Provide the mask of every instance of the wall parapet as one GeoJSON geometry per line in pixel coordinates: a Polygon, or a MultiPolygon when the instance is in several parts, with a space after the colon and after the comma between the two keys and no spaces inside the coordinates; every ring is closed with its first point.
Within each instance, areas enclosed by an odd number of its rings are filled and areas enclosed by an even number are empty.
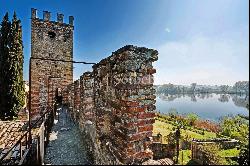
{"type": "Polygon", "coordinates": [[[56,21],[52,21],[50,20],[51,18],[51,12],[47,11],[43,11],[43,18],[41,19],[38,18],[37,13],[37,9],[33,8],[31,8],[31,19],[34,20],[38,20],[46,22],[54,22],[60,24],[68,25],[73,26],[74,17],[73,16],[69,16],[69,19],[68,24],[63,22],[64,18],[64,15],[61,13],[57,13],[57,19],[56,21]]]}
{"type": "Polygon", "coordinates": [[[71,93],[75,95],[70,97],[66,101],[69,105],[76,121],[78,121],[81,130],[90,132],[88,128],[89,124],[92,124],[92,133],[87,133],[91,138],[92,147],[90,148],[93,153],[94,159],[97,164],[115,164],[114,161],[117,161],[116,164],[141,164],[145,161],[153,158],[153,154],[149,147],[152,143],[152,134],[155,112],[155,91],[153,87],[153,75],[156,71],[153,67],[152,63],[158,59],[158,51],[151,49],[127,45],[112,53],[112,55],[102,60],[93,67],[93,71],[84,73],[69,89],[65,89],[65,93],[69,93],[73,89],[71,93]],[[77,118],[75,111],[79,111],[79,118],[77,118]],[[113,155],[108,157],[107,153],[112,153],[113,155]]]}

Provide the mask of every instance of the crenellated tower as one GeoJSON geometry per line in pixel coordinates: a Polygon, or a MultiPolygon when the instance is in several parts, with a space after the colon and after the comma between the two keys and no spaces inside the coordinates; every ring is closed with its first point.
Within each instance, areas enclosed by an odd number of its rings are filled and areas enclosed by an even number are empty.
{"type": "Polygon", "coordinates": [[[39,115],[48,105],[52,107],[52,104],[55,100],[55,95],[61,92],[60,91],[73,82],[73,64],[68,61],[73,61],[73,35],[74,25],[73,27],[74,17],[69,15],[69,22],[64,24],[64,15],[57,12],[57,21],[51,21],[51,14],[47,11],[43,11],[43,19],[37,18],[37,10],[33,8],[31,10],[31,77],[31,116],[35,115],[39,115]]]}

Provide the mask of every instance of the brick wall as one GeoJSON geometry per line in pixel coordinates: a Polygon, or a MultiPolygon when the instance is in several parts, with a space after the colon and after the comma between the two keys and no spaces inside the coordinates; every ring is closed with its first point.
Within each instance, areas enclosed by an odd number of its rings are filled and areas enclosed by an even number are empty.
{"type": "Polygon", "coordinates": [[[150,138],[152,134],[155,112],[155,91],[153,87],[153,74],[157,71],[152,67],[152,62],[156,61],[158,53],[156,50],[132,46],[126,46],[112,53],[112,55],[102,60],[93,67],[93,71],[84,73],[79,80],[75,81],[69,88],[65,89],[65,94],[68,90],[69,96],[67,102],[70,106],[72,114],[82,130],[89,134],[91,147],[90,148],[94,155],[93,156],[97,164],[107,163],[114,164],[114,161],[126,164],[141,163],[146,160],[152,159],[153,155],[149,147],[152,142],[150,138]],[[76,113],[79,109],[79,118],[76,118],[76,113]],[[94,131],[88,130],[91,125],[94,131]],[[87,130],[93,133],[86,132],[87,130]]]}
{"type": "Polygon", "coordinates": [[[36,9],[32,9],[31,26],[31,91],[31,110],[32,116],[40,114],[48,106],[52,106],[57,87],[63,90],[63,102],[68,104],[70,113],[72,117],[79,125],[82,131],[86,133],[89,143],[89,149],[92,153],[93,157],[97,164],[108,163],[112,164],[119,163],[131,164],[134,163],[139,163],[152,158],[152,151],[148,148],[152,142],[150,138],[152,134],[155,112],[155,91],[153,87],[153,75],[156,71],[153,67],[152,63],[158,59],[158,51],[142,47],[126,46],[112,53],[112,55],[102,60],[93,67],[93,71],[84,73],[79,79],[73,82],[73,63],[64,61],[73,61],[73,16],[69,17],[69,23],[63,23],[63,14],[58,14],[57,21],[50,21],[50,12],[44,11],[44,19],[37,18],[36,9]]]}
{"type": "Polygon", "coordinates": [[[93,122],[95,121],[94,102],[94,98],[93,87],[94,83],[93,74],[90,72],[85,72],[80,78],[80,100],[81,100],[80,104],[79,123],[81,129],[84,129],[85,125],[86,122],[89,121],[93,122]]]}
{"type": "Polygon", "coordinates": [[[62,15],[58,15],[57,21],[50,20],[50,12],[44,11],[44,18],[40,20],[37,16],[37,12],[35,8],[30,11],[32,15],[31,20],[31,82],[31,115],[33,119],[40,113],[48,106],[52,106],[52,104],[55,100],[55,93],[57,88],[65,89],[64,88],[73,82],[73,64],[69,62],[55,61],[47,60],[50,59],[54,60],[73,61],[73,24],[69,23],[69,24],[63,22],[62,15]]]}

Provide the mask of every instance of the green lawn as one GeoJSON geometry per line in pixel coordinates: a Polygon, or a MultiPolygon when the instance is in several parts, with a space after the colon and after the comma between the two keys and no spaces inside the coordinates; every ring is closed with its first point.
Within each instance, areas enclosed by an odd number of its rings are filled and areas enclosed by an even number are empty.
{"type": "Polygon", "coordinates": [[[153,135],[158,135],[156,134],[160,133],[164,136],[166,136],[172,131],[174,126],[170,124],[164,122],[158,121],[160,120],[155,120],[155,123],[153,125],[153,135]]]}
{"type": "Polygon", "coordinates": [[[182,130],[180,131],[184,134],[182,135],[188,135],[192,138],[199,139],[203,139],[216,138],[216,133],[204,131],[204,135],[200,134],[197,133],[189,130],[182,130]]]}
{"type": "Polygon", "coordinates": [[[240,150],[237,150],[237,148],[232,148],[234,149],[221,150],[219,153],[220,156],[223,157],[234,157],[239,156],[240,150]]]}
{"type": "MultiPolygon", "coordinates": [[[[154,124],[153,125],[153,135],[158,135],[156,134],[161,133],[163,137],[166,136],[172,132],[176,130],[176,125],[175,127],[174,122],[165,120],[165,119],[160,118],[158,119],[160,120],[156,119],[154,124]]],[[[191,128],[193,127],[188,127],[186,130],[182,129],[181,130],[181,137],[184,138],[188,136],[188,138],[190,141],[194,138],[197,139],[201,139],[216,138],[216,133],[205,131],[204,130],[204,134],[199,134],[202,133],[202,132],[197,129],[191,128]]],[[[179,160],[178,165],[185,165],[194,164],[191,159],[191,150],[180,150],[179,156],[179,160]]],[[[220,151],[218,155],[225,159],[224,163],[227,165],[232,164],[228,161],[225,161],[227,160],[223,157],[233,157],[238,156],[240,151],[235,148],[234,149],[222,150],[220,151]]],[[[168,143],[164,140],[163,138],[163,143],[168,143]]]]}
{"type": "MultiPolygon", "coordinates": [[[[163,122],[156,119],[154,124],[153,127],[153,135],[158,135],[156,134],[161,133],[163,137],[168,135],[170,132],[175,131],[175,126],[169,123],[163,122]]],[[[184,137],[188,136],[190,140],[193,138],[197,139],[201,139],[216,138],[216,134],[212,132],[205,131],[204,134],[204,135],[197,133],[193,131],[191,131],[187,129],[185,130],[181,129],[181,136],[184,137]]],[[[164,140],[163,138],[163,143],[165,143],[164,140]]]]}

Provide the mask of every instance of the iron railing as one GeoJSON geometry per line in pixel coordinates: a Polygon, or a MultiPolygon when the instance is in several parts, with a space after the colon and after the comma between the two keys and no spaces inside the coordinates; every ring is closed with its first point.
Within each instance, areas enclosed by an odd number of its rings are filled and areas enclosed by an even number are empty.
{"type": "Polygon", "coordinates": [[[44,140],[44,142],[42,142],[42,146],[46,147],[48,143],[49,137],[49,132],[50,132],[53,125],[54,118],[54,114],[52,109],[46,109],[48,110],[44,113],[43,113],[41,117],[34,122],[28,130],[24,132],[16,142],[16,143],[11,146],[10,148],[6,149],[6,152],[3,151],[1,156],[0,157],[0,165],[11,164],[16,164],[20,165],[25,164],[42,164],[41,158],[40,156],[44,154],[40,154],[40,146],[41,140],[40,142],[41,137],[39,134],[31,140],[29,140],[29,133],[30,133],[32,129],[37,128],[38,123],[40,126],[42,123],[44,126],[43,131],[44,129],[44,134],[42,140],[44,140]],[[40,125],[39,122],[41,123],[40,125]]]}

